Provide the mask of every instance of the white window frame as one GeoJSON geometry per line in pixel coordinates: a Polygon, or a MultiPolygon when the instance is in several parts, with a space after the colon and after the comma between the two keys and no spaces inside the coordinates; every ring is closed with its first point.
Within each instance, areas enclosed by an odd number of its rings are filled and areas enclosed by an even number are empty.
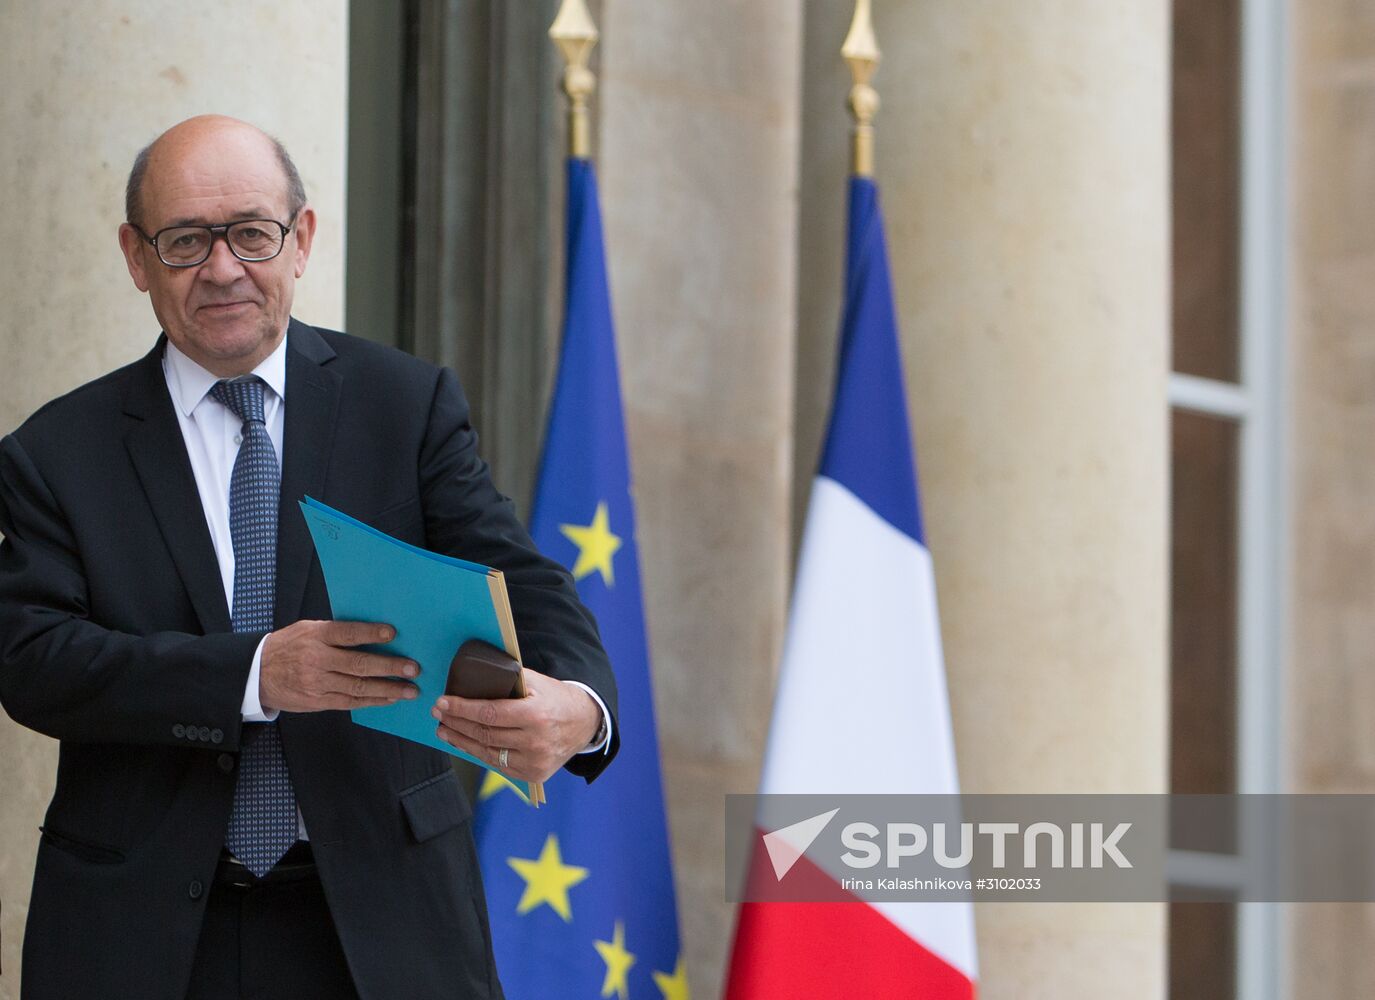
{"type": "MultiPolygon", "coordinates": [[[[1230,419],[1239,425],[1237,613],[1237,790],[1243,794],[1280,793],[1288,787],[1283,684],[1288,631],[1288,514],[1285,490],[1288,456],[1285,415],[1289,396],[1285,368],[1287,244],[1288,240],[1286,169],[1288,28],[1283,0],[1241,0],[1240,186],[1240,382],[1236,384],[1181,374],[1170,375],[1169,398],[1172,409],[1230,419]]],[[[1284,922],[1279,903],[1240,903],[1237,908],[1237,996],[1246,1000],[1285,1000],[1290,993],[1284,922]]],[[[1246,880],[1245,857],[1254,855],[1267,831],[1239,830],[1238,857],[1172,850],[1169,860],[1170,881],[1185,885],[1239,890],[1246,880]]]]}

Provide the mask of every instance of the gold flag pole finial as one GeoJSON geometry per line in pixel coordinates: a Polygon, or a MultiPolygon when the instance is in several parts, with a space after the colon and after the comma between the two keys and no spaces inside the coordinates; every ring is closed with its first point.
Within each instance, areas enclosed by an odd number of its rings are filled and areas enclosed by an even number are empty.
{"type": "Polygon", "coordinates": [[[857,0],[851,27],[840,52],[850,67],[853,84],[849,94],[849,107],[855,120],[852,145],[852,171],[858,177],[872,177],[874,166],[873,118],[879,109],[880,103],[877,92],[869,83],[881,58],[872,23],[870,0],[857,0]]]}
{"type": "Polygon", "coordinates": [[[595,74],[586,66],[592,50],[598,41],[599,35],[584,0],[564,0],[548,34],[561,52],[566,62],[563,78],[563,88],[569,99],[569,153],[573,158],[586,159],[592,155],[588,109],[588,100],[596,85],[595,74]]]}

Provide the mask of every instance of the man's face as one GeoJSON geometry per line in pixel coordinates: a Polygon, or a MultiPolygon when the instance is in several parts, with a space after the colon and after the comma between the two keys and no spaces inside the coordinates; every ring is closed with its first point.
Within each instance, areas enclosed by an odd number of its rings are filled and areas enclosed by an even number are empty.
{"type": "MultiPolygon", "coordinates": [[[[285,332],[292,305],[296,280],[304,273],[315,225],[314,213],[307,207],[300,211],[279,255],[268,261],[244,262],[234,256],[222,235],[216,234],[208,260],[194,267],[170,268],[158,258],[156,250],[128,223],[120,227],[120,242],[135,286],[149,293],[154,312],[171,341],[190,358],[218,376],[228,377],[249,372],[276,348],[285,332]]],[[[154,147],[141,191],[142,228],[150,236],[172,225],[220,225],[246,219],[272,219],[289,226],[287,183],[269,140],[250,126],[217,119],[193,119],[168,131],[154,147]]]]}

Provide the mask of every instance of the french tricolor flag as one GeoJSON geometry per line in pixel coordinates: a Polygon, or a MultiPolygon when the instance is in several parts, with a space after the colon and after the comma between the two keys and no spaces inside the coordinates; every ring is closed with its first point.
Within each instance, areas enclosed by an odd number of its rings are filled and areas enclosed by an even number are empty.
{"type": "MultiPolygon", "coordinates": [[[[875,184],[869,178],[851,177],[846,293],[835,399],[820,469],[814,484],[802,544],[793,604],[760,788],[761,794],[956,794],[958,784],[932,567],[922,525],[884,233],[875,184]]],[[[870,903],[853,902],[744,902],[740,911],[725,992],[727,1000],[882,998],[886,1000],[969,1000],[975,996],[977,975],[973,911],[971,902],[870,903]]],[[[759,869],[770,864],[760,829],[749,878],[774,878],[759,869]]],[[[802,856],[791,878],[835,879],[802,856]]],[[[826,898],[845,898],[839,886],[826,898]]]]}

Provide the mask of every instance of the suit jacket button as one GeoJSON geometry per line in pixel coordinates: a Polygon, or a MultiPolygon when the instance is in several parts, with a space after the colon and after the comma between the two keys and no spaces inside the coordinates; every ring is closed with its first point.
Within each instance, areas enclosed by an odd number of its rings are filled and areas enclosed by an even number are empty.
{"type": "Polygon", "coordinates": [[[172,731],[175,738],[183,738],[186,734],[186,727],[182,724],[178,723],[173,726],[172,731]]]}
{"type": "Polygon", "coordinates": [[[188,890],[188,895],[190,899],[195,900],[199,899],[203,893],[203,884],[198,880],[192,880],[189,885],[188,890]]]}
{"type": "Polygon", "coordinates": [[[211,742],[217,745],[223,742],[223,733],[221,729],[216,728],[211,730],[209,737],[211,742]]]}
{"type": "Polygon", "coordinates": [[[193,726],[185,726],[185,737],[192,742],[198,740],[198,736],[197,727],[193,726]]]}
{"type": "Polygon", "coordinates": [[[198,738],[202,741],[209,741],[211,734],[210,728],[205,726],[199,727],[198,738]]]}
{"type": "Polygon", "coordinates": [[[227,774],[233,771],[235,765],[235,761],[233,755],[226,753],[218,755],[217,761],[217,765],[222,772],[227,774]]]}

